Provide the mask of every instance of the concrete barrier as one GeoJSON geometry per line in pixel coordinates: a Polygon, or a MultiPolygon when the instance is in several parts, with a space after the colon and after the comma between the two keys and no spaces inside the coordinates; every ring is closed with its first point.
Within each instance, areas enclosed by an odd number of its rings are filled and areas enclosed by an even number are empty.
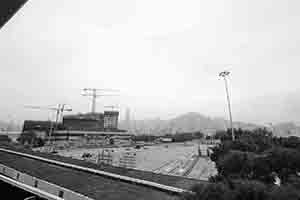
{"type": "Polygon", "coordinates": [[[62,187],[37,178],[21,172],[14,169],[6,166],[2,164],[0,164],[0,180],[1,180],[18,187],[39,196],[45,198],[52,200],[92,200],[91,198],[62,187]]]}

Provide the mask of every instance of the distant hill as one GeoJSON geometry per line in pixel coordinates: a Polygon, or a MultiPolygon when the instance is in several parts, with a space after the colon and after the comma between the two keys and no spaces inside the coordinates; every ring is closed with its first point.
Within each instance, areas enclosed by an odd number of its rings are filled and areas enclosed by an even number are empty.
{"type": "MultiPolygon", "coordinates": [[[[137,133],[155,134],[159,135],[169,133],[184,132],[201,131],[208,134],[212,134],[219,130],[224,130],[229,126],[229,122],[222,118],[211,118],[201,114],[193,112],[191,112],[176,117],[172,119],[168,120],[162,120],[158,118],[157,119],[141,120],[136,120],[131,122],[130,127],[130,131],[136,130],[137,133]]],[[[234,127],[238,128],[249,129],[253,129],[259,127],[258,125],[240,122],[234,122],[234,127]]],[[[128,129],[127,125],[126,125],[125,121],[120,121],[120,128],[128,129]]]]}
{"type": "Polygon", "coordinates": [[[295,123],[291,122],[284,122],[286,123],[281,123],[273,125],[273,134],[276,136],[286,137],[291,136],[300,136],[300,126],[295,123]]]}

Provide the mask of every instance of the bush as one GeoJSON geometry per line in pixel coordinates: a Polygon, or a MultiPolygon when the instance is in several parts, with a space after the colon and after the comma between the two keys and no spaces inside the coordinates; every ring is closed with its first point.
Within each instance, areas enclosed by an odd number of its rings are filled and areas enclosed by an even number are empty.
{"type": "Polygon", "coordinates": [[[266,185],[263,184],[263,183],[256,181],[239,181],[235,184],[234,195],[234,199],[237,200],[264,200],[269,199],[269,193],[268,193],[266,185]]]}
{"type": "Polygon", "coordinates": [[[300,190],[300,177],[297,175],[290,175],[287,180],[288,184],[297,189],[300,190]]]}
{"type": "Polygon", "coordinates": [[[212,183],[205,185],[196,185],[192,188],[193,194],[186,194],[182,196],[181,200],[299,200],[300,198],[299,192],[294,187],[290,186],[274,186],[270,187],[261,182],[257,181],[237,180],[233,182],[231,187],[228,183],[222,182],[216,183],[212,183]]]}
{"type": "MultiPolygon", "coordinates": [[[[287,200],[295,200],[300,198],[298,190],[300,189],[300,177],[296,174],[300,172],[300,138],[293,137],[285,138],[273,138],[272,133],[264,129],[257,129],[253,131],[244,131],[240,129],[235,130],[237,140],[233,141],[230,138],[230,131],[224,132],[219,132],[216,136],[222,139],[221,144],[213,148],[213,152],[210,156],[211,160],[215,162],[219,174],[209,179],[213,186],[206,186],[213,188],[207,189],[198,189],[196,195],[195,199],[200,199],[207,191],[211,191],[219,185],[217,184],[225,185],[233,195],[229,196],[235,200],[240,199],[248,200],[252,199],[263,200],[263,199],[272,200],[282,199],[287,200]],[[280,179],[281,185],[277,187],[274,183],[276,176],[280,179]]],[[[214,190],[217,192],[225,192],[220,190],[214,190]]],[[[219,199],[226,199],[224,198],[218,196],[219,199]]]]}
{"type": "Polygon", "coordinates": [[[45,141],[41,138],[37,137],[34,131],[30,131],[26,132],[22,132],[18,139],[16,140],[21,144],[22,144],[26,146],[36,147],[40,147],[44,145],[45,141]]]}
{"type": "Polygon", "coordinates": [[[274,175],[276,175],[280,178],[282,183],[288,183],[288,178],[292,175],[296,175],[300,170],[300,152],[292,149],[278,147],[270,150],[264,154],[260,154],[260,155],[249,152],[234,151],[230,151],[217,159],[216,164],[217,169],[219,174],[228,178],[240,178],[253,179],[261,181],[268,184],[274,183],[275,177],[274,175]]]}
{"type": "Polygon", "coordinates": [[[226,176],[233,175],[238,175],[236,176],[241,177],[244,175],[242,174],[244,169],[247,165],[247,154],[246,154],[242,152],[230,152],[220,159],[218,160],[217,165],[216,164],[219,174],[226,176]]]}
{"type": "Polygon", "coordinates": [[[277,138],[273,138],[274,145],[275,144],[279,146],[283,146],[282,147],[295,149],[299,151],[300,151],[300,138],[295,136],[289,136],[291,137],[283,138],[284,137],[277,138]]]}
{"type": "Polygon", "coordinates": [[[299,193],[294,187],[290,186],[285,186],[277,187],[279,186],[275,186],[270,189],[272,190],[269,190],[269,195],[271,200],[298,200],[300,199],[300,195],[299,193]]]}
{"type": "Polygon", "coordinates": [[[277,147],[268,151],[269,164],[270,164],[272,171],[276,172],[281,180],[285,183],[287,181],[289,176],[292,175],[296,175],[300,170],[300,152],[294,149],[278,147],[277,147]]]}
{"type": "Polygon", "coordinates": [[[0,135],[0,142],[3,143],[3,142],[6,143],[10,143],[12,141],[11,138],[8,137],[8,135],[0,135]]]}
{"type": "Polygon", "coordinates": [[[231,191],[228,186],[222,183],[214,183],[216,184],[200,185],[195,185],[192,189],[192,191],[196,194],[185,194],[182,199],[187,200],[229,200],[233,199],[233,195],[231,191]]]}

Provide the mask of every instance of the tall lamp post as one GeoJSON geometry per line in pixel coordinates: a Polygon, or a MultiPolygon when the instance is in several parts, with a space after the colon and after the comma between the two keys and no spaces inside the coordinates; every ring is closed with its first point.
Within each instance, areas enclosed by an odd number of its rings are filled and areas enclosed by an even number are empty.
{"type": "Polygon", "coordinates": [[[229,76],[230,72],[228,71],[224,71],[220,73],[219,72],[219,76],[223,78],[225,83],[225,87],[227,98],[229,113],[230,122],[231,132],[233,142],[235,140],[235,136],[233,126],[232,115],[231,111],[231,107],[229,93],[228,89],[227,76],[229,76]]]}
{"type": "Polygon", "coordinates": [[[275,128],[273,124],[274,123],[266,123],[271,127],[272,135],[275,136],[275,128]]]}

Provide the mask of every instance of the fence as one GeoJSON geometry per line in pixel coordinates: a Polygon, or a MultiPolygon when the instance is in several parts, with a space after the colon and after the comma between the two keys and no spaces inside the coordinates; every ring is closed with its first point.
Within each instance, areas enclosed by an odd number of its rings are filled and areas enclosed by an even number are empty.
{"type": "Polygon", "coordinates": [[[122,154],[120,158],[119,165],[120,167],[129,168],[136,168],[136,153],[134,152],[126,152],[122,154]]]}
{"type": "Polygon", "coordinates": [[[106,150],[102,150],[101,154],[100,151],[97,156],[97,160],[96,163],[99,164],[103,163],[104,164],[112,165],[113,161],[113,156],[110,151],[106,150]]]}

